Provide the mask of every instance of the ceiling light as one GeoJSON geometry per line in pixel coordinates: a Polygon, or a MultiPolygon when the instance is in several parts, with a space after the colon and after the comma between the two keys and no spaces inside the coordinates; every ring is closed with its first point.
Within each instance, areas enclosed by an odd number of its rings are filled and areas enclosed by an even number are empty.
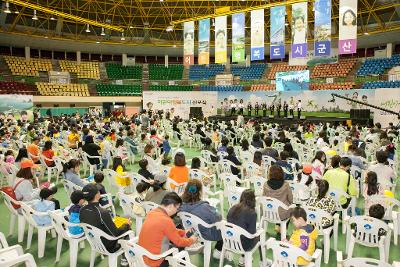
{"type": "Polygon", "coordinates": [[[6,2],[6,10],[5,8],[4,13],[11,13],[11,11],[9,7],[9,2],[6,2]]]}
{"type": "Polygon", "coordinates": [[[38,20],[37,13],[36,15],[36,10],[34,10],[34,14],[32,18],[32,20],[38,20]]]}
{"type": "Polygon", "coordinates": [[[96,40],[96,44],[99,44],[101,42],[97,41],[96,40]]]}
{"type": "Polygon", "coordinates": [[[87,27],[85,31],[85,32],[90,33],[89,23],[88,25],[87,23],[87,27]]]}
{"type": "Polygon", "coordinates": [[[102,29],[101,34],[101,36],[105,36],[105,32],[103,27],[102,29]]]}
{"type": "Polygon", "coordinates": [[[364,32],[364,35],[369,35],[369,33],[368,32],[364,32]]]}
{"type": "Polygon", "coordinates": [[[164,2],[164,0],[160,0],[160,2],[164,2]]]}
{"type": "Polygon", "coordinates": [[[50,20],[54,20],[52,21],[57,20],[53,17],[51,17],[50,20]]]}
{"type": "Polygon", "coordinates": [[[176,45],[174,43],[173,48],[176,48],[176,45]]]}
{"type": "Polygon", "coordinates": [[[167,25],[166,31],[169,32],[173,31],[174,30],[174,26],[173,25],[169,25],[168,27],[167,25]]]}
{"type": "Polygon", "coordinates": [[[19,14],[19,11],[17,10],[16,9],[15,14],[19,14]]]}
{"type": "Polygon", "coordinates": [[[48,39],[48,36],[43,37],[47,39],[48,39]]]}
{"type": "Polygon", "coordinates": [[[133,26],[129,26],[130,30],[131,29],[135,28],[133,26]]]}
{"type": "Polygon", "coordinates": [[[122,32],[121,41],[125,41],[124,32],[122,32]]]}

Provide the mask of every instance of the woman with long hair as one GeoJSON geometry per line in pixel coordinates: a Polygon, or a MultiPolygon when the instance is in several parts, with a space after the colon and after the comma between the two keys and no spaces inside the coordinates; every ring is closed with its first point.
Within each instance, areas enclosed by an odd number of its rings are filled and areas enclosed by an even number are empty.
{"type": "Polygon", "coordinates": [[[322,151],[317,151],[315,156],[313,160],[312,161],[313,174],[317,179],[321,179],[324,173],[326,164],[326,156],[324,152],[322,151]]]}
{"type": "MultiPolygon", "coordinates": [[[[324,210],[330,214],[334,215],[336,208],[336,203],[334,199],[328,194],[327,195],[329,188],[329,183],[325,180],[317,180],[316,182],[318,190],[318,194],[316,197],[312,197],[307,201],[306,206],[313,207],[324,210]]],[[[322,224],[324,228],[329,227],[333,224],[333,220],[331,220],[328,218],[323,217],[322,220],[322,224]]]]}
{"type": "Polygon", "coordinates": [[[383,195],[384,193],[384,187],[379,184],[378,182],[378,178],[377,173],[373,171],[369,171],[366,175],[363,195],[365,200],[365,210],[368,210],[369,208],[372,204],[369,198],[370,197],[374,195],[383,195]]]}

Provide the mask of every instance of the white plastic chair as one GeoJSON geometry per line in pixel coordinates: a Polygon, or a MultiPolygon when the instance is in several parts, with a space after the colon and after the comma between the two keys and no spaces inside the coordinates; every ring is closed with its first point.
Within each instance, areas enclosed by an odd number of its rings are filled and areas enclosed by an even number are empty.
{"type": "Polygon", "coordinates": [[[272,249],[273,259],[272,266],[287,266],[296,267],[298,266],[297,261],[299,257],[301,257],[310,262],[306,267],[319,267],[321,264],[322,251],[320,249],[316,249],[312,256],[311,256],[302,249],[291,244],[287,242],[274,240],[276,238],[269,238],[266,243],[267,249],[272,249]]]}
{"type": "Polygon", "coordinates": [[[280,224],[281,240],[286,240],[287,227],[286,229],[287,222],[290,218],[285,219],[287,220],[281,220],[279,213],[279,207],[285,210],[289,210],[292,206],[288,206],[283,203],[277,199],[272,198],[263,196],[257,198],[257,202],[259,206],[260,212],[259,211],[260,219],[260,225],[263,225],[264,229],[268,229],[268,223],[276,224],[280,224]]]}
{"type": "Polygon", "coordinates": [[[12,235],[14,231],[14,227],[17,219],[18,230],[17,228],[18,243],[24,242],[23,241],[24,237],[25,225],[25,217],[21,214],[14,208],[12,204],[19,205],[20,205],[20,202],[13,199],[2,191],[0,191],[1,192],[3,196],[4,202],[6,206],[10,212],[10,218],[9,235],[12,235]]]}
{"type": "Polygon", "coordinates": [[[0,249],[2,249],[8,247],[9,247],[7,240],[5,236],[1,231],[0,233],[0,249]]]}
{"type": "Polygon", "coordinates": [[[172,192],[176,192],[179,196],[183,195],[185,189],[187,184],[187,182],[182,183],[178,183],[172,179],[168,177],[165,184],[166,190],[172,192]]]}
{"type": "Polygon", "coordinates": [[[218,222],[218,227],[221,231],[223,242],[223,246],[221,252],[219,267],[223,267],[223,262],[225,257],[225,253],[229,251],[236,254],[244,255],[245,267],[251,267],[253,254],[261,246],[262,258],[263,263],[266,262],[265,241],[264,229],[259,229],[255,234],[251,234],[242,228],[236,225],[229,223],[225,221],[218,222]],[[241,236],[245,237],[249,239],[260,238],[260,239],[250,251],[244,251],[241,240],[241,236]]]}
{"type": "Polygon", "coordinates": [[[199,240],[203,245],[204,261],[204,267],[209,267],[210,265],[211,253],[212,245],[212,241],[207,240],[203,237],[199,228],[199,226],[209,229],[217,226],[217,224],[209,224],[205,222],[200,218],[192,214],[185,212],[179,212],[178,215],[180,218],[182,222],[183,226],[185,230],[193,229],[197,235],[199,239],[199,240]]]}
{"type": "MultiPolygon", "coordinates": [[[[356,199],[354,196],[351,196],[345,192],[339,189],[337,189],[331,188],[333,189],[329,189],[328,194],[334,199],[336,206],[336,212],[342,213],[341,214],[342,220],[346,218],[348,216],[346,211],[350,208],[353,216],[355,215],[356,199]],[[349,199],[347,198],[351,198],[351,200],[347,208],[343,208],[341,202],[342,197],[349,199]]],[[[342,234],[346,233],[346,224],[342,222],[342,234]]]]}
{"type": "Polygon", "coordinates": [[[240,158],[243,163],[246,162],[252,162],[253,160],[254,154],[249,151],[240,151],[240,154],[237,155],[240,155],[240,158]]]}
{"type": "Polygon", "coordinates": [[[262,158],[262,168],[264,171],[264,176],[268,175],[269,168],[277,161],[275,159],[267,155],[263,155],[262,158]]]}
{"type": "Polygon", "coordinates": [[[304,184],[299,183],[296,181],[291,181],[290,180],[289,185],[292,191],[293,201],[294,204],[298,204],[301,205],[305,203],[311,196],[311,188],[308,186],[304,184]]]}
{"type": "Polygon", "coordinates": [[[91,247],[90,267],[94,267],[94,263],[96,255],[96,253],[106,256],[108,256],[108,266],[113,267],[117,267],[117,261],[118,257],[125,251],[121,248],[117,251],[113,253],[108,252],[103,243],[102,240],[103,239],[111,241],[114,241],[122,239],[125,237],[129,236],[129,239],[133,239],[134,235],[133,231],[128,231],[121,235],[117,237],[113,237],[107,234],[101,230],[93,226],[86,224],[82,223],[81,225],[85,233],[85,236],[91,247]]]}
{"type": "Polygon", "coordinates": [[[13,245],[15,246],[8,247],[0,250],[0,260],[1,266],[18,266],[22,264],[23,264],[28,267],[35,267],[37,266],[35,261],[32,255],[28,253],[24,254],[22,247],[19,245],[13,245]]]}
{"type": "Polygon", "coordinates": [[[99,161],[99,165],[103,164],[102,163],[102,157],[100,156],[91,156],[86,153],[87,152],[82,151],[81,153],[84,165],[84,173],[86,176],[87,170],[88,167],[89,169],[89,174],[90,176],[93,175],[95,170],[97,170],[97,164],[91,164],[89,160],[92,159],[98,159],[99,161]]]}
{"type": "Polygon", "coordinates": [[[77,190],[82,190],[82,187],[79,186],[68,180],[64,179],[63,178],[62,183],[63,185],[66,192],[67,192],[69,198],[71,196],[72,192],[76,191],[77,190]]]}
{"type": "Polygon", "coordinates": [[[180,252],[171,257],[172,256],[170,256],[166,258],[168,261],[170,266],[175,267],[197,267],[197,266],[191,263],[189,255],[190,254],[186,251],[184,250],[180,252]]]}
{"type": "Polygon", "coordinates": [[[123,192],[124,191],[124,187],[117,184],[116,177],[122,177],[120,178],[129,177],[127,176],[122,176],[118,174],[118,173],[111,169],[103,169],[103,173],[108,181],[110,186],[115,189],[115,191],[119,192],[123,192]]]}
{"type": "Polygon", "coordinates": [[[388,224],[378,219],[363,215],[364,216],[358,216],[352,217],[347,219],[347,227],[349,227],[349,231],[347,231],[346,240],[347,255],[350,259],[352,256],[355,243],[361,244],[361,245],[369,247],[379,247],[380,260],[387,262],[389,257],[389,250],[390,246],[391,234],[393,228],[393,224],[388,224]],[[384,236],[378,237],[379,229],[382,229],[387,232],[384,236]],[[355,229],[351,230],[351,224],[355,224],[355,229]]]}
{"type": "Polygon", "coordinates": [[[224,186],[224,191],[229,190],[229,188],[238,186],[237,185],[237,183],[241,185],[244,184],[245,187],[250,187],[250,181],[247,179],[239,179],[237,176],[230,173],[223,173],[220,175],[220,179],[221,179],[224,186]]]}
{"type": "Polygon", "coordinates": [[[255,176],[258,176],[261,169],[258,165],[252,162],[248,162],[243,165],[241,170],[242,174],[242,177],[245,179],[250,179],[255,176]]]}
{"type": "MultiPolygon", "coordinates": [[[[341,251],[337,251],[337,267],[352,267],[356,266],[363,267],[392,267],[392,265],[386,262],[374,259],[368,258],[359,258],[361,257],[353,258],[348,258],[345,260],[343,260],[343,256],[341,251]]],[[[398,263],[393,262],[393,267],[396,267],[398,263]]]]}
{"type": "MultiPolygon", "coordinates": [[[[42,177],[44,174],[44,170],[48,171],[47,172],[47,177],[48,175],[47,181],[49,182],[51,181],[51,177],[54,171],[55,175],[59,174],[58,173],[58,170],[56,165],[52,167],[49,167],[46,163],[46,161],[51,162],[55,162],[54,159],[50,159],[46,157],[42,154],[40,154],[39,157],[40,162],[42,166],[43,173],[42,177]]],[[[57,179],[58,181],[58,176],[57,179]]]]}
{"type": "Polygon", "coordinates": [[[261,176],[254,176],[250,178],[250,182],[252,183],[254,187],[256,197],[257,196],[261,196],[263,193],[264,184],[267,182],[267,179],[261,176]]]}
{"type": "Polygon", "coordinates": [[[33,217],[33,215],[39,216],[48,216],[50,215],[46,212],[39,212],[32,209],[27,203],[21,202],[20,203],[23,216],[24,215],[25,219],[28,223],[29,226],[28,231],[27,248],[28,250],[31,246],[32,239],[33,233],[33,231],[36,227],[38,234],[38,258],[42,258],[44,256],[46,239],[46,235],[47,231],[51,230],[55,230],[54,229],[53,225],[49,225],[43,226],[37,224],[33,217]]]}
{"type": "Polygon", "coordinates": [[[211,175],[206,174],[204,171],[197,169],[190,169],[189,172],[189,179],[196,179],[200,181],[202,181],[204,177],[209,177],[211,176],[213,180],[213,183],[214,191],[216,191],[216,176],[215,174],[211,175]]]}
{"type": "Polygon", "coordinates": [[[70,258],[69,256],[70,267],[74,267],[77,266],[78,248],[81,241],[81,245],[84,246],[83,242],[86,238],[84,234],[76,235],[72,235],[69,231],[69,227],[75,227],[80,224],[70,223],[64,218],[69,216],[68,211],[54,210],[56,211],[50,211],[49,214],[52,220],[52,224],[58,235],[56,255],[56,262],[59,262],[61,254],[62,248],[62,244],[64,239],[68,241],[69,245],[69,250],[70,258]]]}
{"type": "Polygon", "coordinates": [[[333,230],[334,250],[337,251],[338,235],[339,214],[337,213],[333,216],[324,210],[312,207],[303,207],[307,214],[307,222],[317,227],[318,231],[318,235],[323,235],[324,260],[324,264],[328,264],[329,260],[330,247],[330,236],[333,230]],[[322,224],[322,218],[326,218],[329,220],[333,221],[333,225],[329,227],[324,228],[322,224]]]}

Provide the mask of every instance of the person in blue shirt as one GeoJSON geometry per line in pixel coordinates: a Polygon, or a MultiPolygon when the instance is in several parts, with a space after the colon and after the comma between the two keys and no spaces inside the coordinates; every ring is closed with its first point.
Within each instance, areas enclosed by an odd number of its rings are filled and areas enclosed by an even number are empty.
{"type": "MultiPolygon", "coordinates": [[[[81,190],[77,190],[71,193],[70,199],[73,205],[70,207],[68,211],[69,215],[69,222],[78,224],[80,223],[80,219],[79,215],[81,207],[84,205],[85,201],[83,193],[81,190]]],[[[79,235],[83,233],[83,229],[81,227],[77,226],[69,226],[69,231],[71,235],[79,235]]]]}
{"type": "MultiPolygon", "coordinates": [[[[32,207],[35,211],[42,212],[54,211],[56,209],[56,205],[54,201],[52,201],[53,199],[54,191],[48,188],[42,188],[39,194],[40,198],[40,200],[35,200],[32,206],[32,207]]],[[[33,218],[38,225],[42,226],[46,226],[51,225],[51,219],[49,215],[45,215],[41,216],[37,215],[33,215],[33,218]]]]}
{"type": "Polygon", "coordinates": [[[166,158],[170,152],[171,151],[171,147],[169,141],[169,136],[167,135],[166,134],[162,143],[162,146],[165,159],[166,158]]]}
{"type": "Polygon", "coordinates": [[[287,160],[289,157],[289,153],[286,151],[282,151],[280,154],[280,159],[277,160],[275,164],[286,170],[286,172],[284,172],[284,180],[293,180],[294,178],[292,165],[287,162],[287,160]]]}

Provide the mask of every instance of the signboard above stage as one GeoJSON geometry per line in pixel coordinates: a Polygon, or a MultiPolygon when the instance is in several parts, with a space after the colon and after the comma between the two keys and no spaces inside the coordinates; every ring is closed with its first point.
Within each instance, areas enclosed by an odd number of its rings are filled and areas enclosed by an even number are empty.
{"type": "Polygon", "coordinates": [[[233,85],[233,75],[231,74],[218,74],[220,75],[216,75],[215,81],[216,85],[233,85]]]}

